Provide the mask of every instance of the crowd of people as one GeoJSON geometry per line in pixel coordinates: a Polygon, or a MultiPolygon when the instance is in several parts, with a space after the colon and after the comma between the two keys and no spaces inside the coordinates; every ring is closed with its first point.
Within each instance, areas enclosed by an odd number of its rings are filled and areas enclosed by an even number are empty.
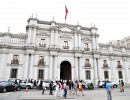
{"type": "MultiPolygon", "coordinates": [[[[56,81],[56,82],[55,84],[52,80],[49,85],[50,91],[50,95],[55,95],[55,97],[59,96],[62,97],[62,96],[66,98],[67,96],[67,91],[69,91],[69,94],[78,95],[78,97],[81,93],[84,97],[83,88],[82,80],[78,81],[77,80],[74,82],[70,80],[68,81],[56,81]]],[[[42,91],[43,95],[46,89],[45,88],[45,84],[44,81],[42,84],[43,92],[42,91]]]]}

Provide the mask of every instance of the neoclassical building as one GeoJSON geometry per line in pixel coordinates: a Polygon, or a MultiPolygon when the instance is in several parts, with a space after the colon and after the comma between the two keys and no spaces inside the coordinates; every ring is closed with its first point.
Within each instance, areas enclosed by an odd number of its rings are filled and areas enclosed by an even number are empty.
{"type": "Polygon", "coordinates": [[[36,18],[28,18],[28,24],[26,27],[26,33],[14,34],[9,32],[1,32],[0,35],[0,80],[8,80],[9,78],[28,79],[32,79],[36,80],[43,79],[53,79],[58,78],[56,79],[71,80],[78,80],[82,79],[88,81],[90,81],[96,84],[98,80],[110,80],[118,83],[119,80],[124,80],[125,83],[130,83],[130,50],[127,46],[115,45],[111,43],[98,43],[98,38],[99,36],[97,27],[86,27],[79,25],[72,25],[64,23],[60,23],[53,21],[55,20],[50,21],[46,21],[40,20],[36,18]]]}

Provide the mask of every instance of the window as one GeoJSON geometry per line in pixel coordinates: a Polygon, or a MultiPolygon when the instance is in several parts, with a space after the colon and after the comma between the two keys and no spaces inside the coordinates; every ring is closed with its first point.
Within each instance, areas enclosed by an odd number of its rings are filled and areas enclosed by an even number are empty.
{"type": "Polygon", "coordinates": [[[90,48],[88,48],[88,43],[85,43],[84,46],[84,50],[86,51],[90,51],[90,48]]]}
{"type": "Polygon", "coordinates": [[[107,60],[103,60],[103,67],[107,68],[108,67],[107,60]]]}
{"type": "Polygon", "coordinates": [[[42,69],[38,70],[38,79],[44,79],[44,71],[45,70],[42,69]]]}
{"type": "Polygon", "coordinates": [[[89,59],[86,59],[86,63],[89,64],[89,59]]]}
{"type": "Polygon", "coordinates": [[[119,79],[123,79],[122,71],[118,71],[119,79]]]}
{"type": "Polygon", "coordinates": [[[120,61],[117,61],[117,65],[120,65],[120,61]]]}
{"type": "Polygon", "coordinates": [[[121,61],[117,61],[117,68],[122,68],[122,66],[120,62],[121,61]]]}
{"type": "Polygon", "coordinates": [[[91,64],[89,63],[89,59],[86,59],[85,65],[86,69],[87,67],[91,67],[91,64]]]}
{"type": "Polygon", "coordinates": [[[13,58],[14,59],[18,59],[19,56],[18,55],[14,55],[13,58]]]}
{"type": "Polygon", "coordinates": [[[40,41],[41,44],[45,44],[45,39],[41,39],[41,43],[40,41]]]}
{"type": "Polygon", "coordinates": [[[64,41],[64,46],[68,46],[68,41],[64,41]]]}
{"type": "Polygon", "coordinates": [[[105,61],[104,59],[103,61],[106,66],[107,62],[106,59],[105,61]]]}
{"type": "Polygon", "coordinates": [[[108,71],[104,71],[104,75],[105,79],[106,79],[110,78],[108,76],[108,71]]]}
{"type": "Polygon", "coordinates": [[[64,44],[63,49],[69,49],[68,42],[69,41],[64,41],[64,44]]]}
{"type": "Polygon", "coordinates": [[[39,59],[38,65],[44,65],[44,56],[40,56],[39,59]]]}
{"type": "Polygon", "coordinates": [[[90,72],[91,71],[86,71],[86,79],[91,79],[90,72]]]}
{"type": "Polygon", "coordinates": [[[39,58],[40,60],[44,60],[44,56],[40,56],[39,58]]]}
{"type": "Polygon", "coordinates": [[[13,58],[13,60],[11,60],[11,64],[19,64],[18,57],[19,59],[19,55],[14,55],[13,58]]]}
{"type": "Polygon", "coordinates": [[[88,43],[85,43],[85,48],[88,48],[88,43]]]}
{"type": "Polygon", "coordinates": [[[17,78],[17,69],[11,69],[11,73],[10,78],[17,78]]]}
{"type": "Polygon", "coordinates": [[[41,39],[39,45],[41,47],[45,47],[46,46],[45,41],[45,39],[41,39]]]}

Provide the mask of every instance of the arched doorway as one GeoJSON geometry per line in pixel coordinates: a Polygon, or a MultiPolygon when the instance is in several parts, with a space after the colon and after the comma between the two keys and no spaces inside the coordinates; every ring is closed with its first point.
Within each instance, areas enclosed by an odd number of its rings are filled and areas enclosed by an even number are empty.
{"type": "Polygon", "coordinates": [[[59,65],[61,66],[60,69],[60,79],[65,80],[71,80],[71,65],[68,61],[64,61],[59,65]]]}

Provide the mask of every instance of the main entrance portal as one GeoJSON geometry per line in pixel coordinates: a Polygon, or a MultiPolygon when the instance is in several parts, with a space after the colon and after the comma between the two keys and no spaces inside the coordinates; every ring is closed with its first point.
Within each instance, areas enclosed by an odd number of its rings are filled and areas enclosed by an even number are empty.
{"type": "Polygon", "coordinates": [[[65,80],[71,80],[71,64],[67,61],[63,61],[60,66],[61,66],[60,69],[60,79],[65,80]]]}

